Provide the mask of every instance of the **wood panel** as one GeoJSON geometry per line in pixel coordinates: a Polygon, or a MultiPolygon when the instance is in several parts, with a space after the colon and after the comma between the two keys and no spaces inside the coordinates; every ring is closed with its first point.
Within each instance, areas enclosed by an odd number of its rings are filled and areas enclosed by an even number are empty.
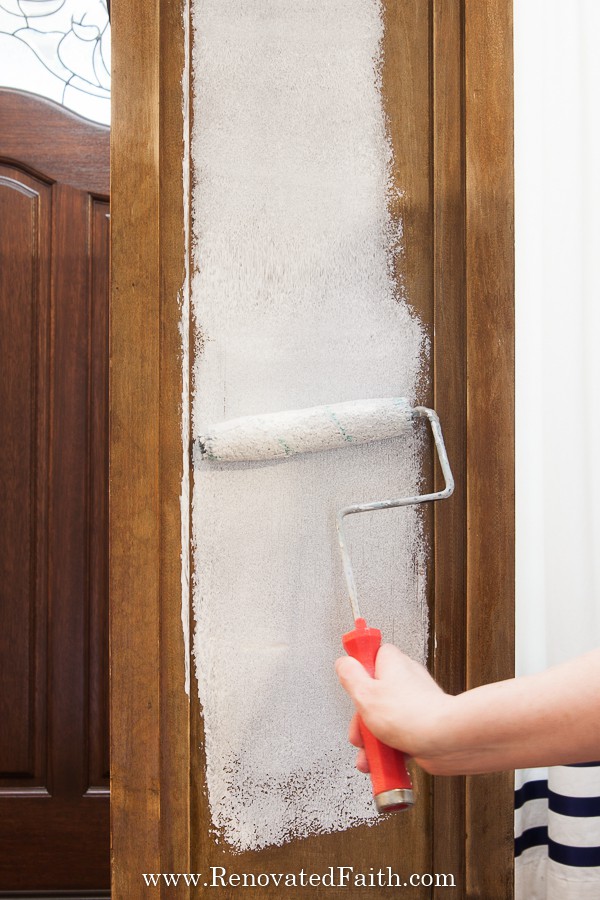
{"type": "Polygon", "coordinates": [[[0,245],[3,253],[0,274],[1,329],[0,334],[0,410],[0,593],[0,722],[0,782],[1,786],[43,789],[46,785],[47,760],[45,739],[47,710],[46,633],[48,613],[47,579],[48,551],[48,506],[46,490],[48,467],[50,284],[48,273],[51,237],[51,190],[49,185],[8,166],[0,166],[0,245]]]}
{"type": "Polygon", "coordinates": [[[53,702],[49,720],[50,736],[62,736],[59,756],[53,760],[52,791],[65,796],[83,795],[87,787],[81,756],[81,740],[85,727],[85,681],[78,675],[85,671],[88,646],[85,637],[85,602],[73,603],[72,597],[86,598],[89,581],[86,534],[87,501],[88,497],[87,469],[89,450],[87,439],[87,405],[89,386],[89,295],[87,254],[78,253],[73,243],[73,235],[67,223],[79,234],[88,235],[88,208],[80,203],[78,193],[62,185],[57,187],[57,202],[61,221],[55,233],[57,257],[69,262],[55,271],[56,292],[61,301],[55,305],[52,385],[53,435],[56,445],[51,457],[50,488],[51,527],[50,532],[50,588],[52,604],[49,632],[53,702]],[[74,503],[76,496],[85,498],[85,503],[74,503]],[[65,665],[56,665],[61,656],[65,665]]]}
{"type": "Polygon", "coordinates": [[[88,484],[89,488],[88,527],[89,593],[88,631],[89,661],[87,739],[88,754],[87,793],[106,793],[109,788],[109,653],[108,553],[108,489],[109,401],[108,395],[109,357],[108,336],[109,259],[110,223],[109,202],[93,197],[90,206],[90,253],[89,262],[92,305],[90,311],[90,379],[88,397],[89,421],[88,452],[88,484]]]}
{"type": "MultiPolygon", "coordinates": [[[[467,409],[467,647],[466,687],[511,677],[514,671],[514,287],[514,213],[512,49],[512,4],[506,0],[467,1],[465,5],[466,328],[467,363],[466,380],[467,409]]],[[[511,897],[513,889],[512,864],[513,820],[511,805],[507,801],[513,790],[513,772],[467,779],[467,889],[469,898],[511,897]]]]}
{"type": "MultiPolygon", "coordinates": [[[[106,691],[89,662],[97,650],[92,645],[107,609],[106,580],[95,582],[96,571],[107,565],[106,517],[107,497],[106,459],[108,279],[107,226],[108,155],[95,159],[94,186],[102,185],[104,198],[54,178],[70,166],[63,154],[71,152],[70,170],[76,169],[78,157],[90,158],[106,148],[107,129],[86,123],[65,142],[73,116],[67,115],[57,141],[63,152],[53,145],[59,114],[54,104],[26,96],[20,108],[17,92],[0,91],[0,113],[7,126],[0,135],[0,168],[12,187],[2,186],[2,341],[6,344],[0,360],[9,419],[2,418],[2,489],[12,494],[2,516],[3,558],[12,568],[2,580],[2,615],[8,615],[9,629],[0,631],[0,661],[11,670],[2,688],[9,709],[3,723],[21,714],[31,722],[28,771],[22,766],[0,782],[0,894],[13,897],[16,892],[91,890],[108,888],[109,856],[109,807],[107,790],[100,772],[100,796],[88,791],[92,774],[93,732],[102,751],[100,770],[107,770],[105,720],[92,723],[94,694],[106,707],[106,691]],[[48,166],[52,173],[44,173],[44,146],[52,146],[48,166]],[[90,412],[91,397],[100,423],[94,429],[90,412]],[[24,141],[19,149],[14,134],[24,141]],[[32,200],[24,208],[19,199],[32,200]],[[104,332],[104,343],[95,341],[104,332]]],[[[19,734],[3,727],[2,733],[11,752],[19,748],[19,734]]]]}

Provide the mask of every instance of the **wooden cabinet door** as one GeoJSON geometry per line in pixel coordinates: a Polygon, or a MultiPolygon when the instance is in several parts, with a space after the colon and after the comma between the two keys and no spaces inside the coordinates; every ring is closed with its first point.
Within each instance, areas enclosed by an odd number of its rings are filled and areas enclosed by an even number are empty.
{"type": "Polygon", "coordinates": [[[0,91],[0,520],[0,893],[109,889],[108,672],[108,475],[108,170],[109,162],[108,129],[85,121],[45,100],[13,91],[0,91]]]}
{"type": "MultiPolygon", "coordinates": [[[[184,688],[190,670],[181,626],[187,615],[187,586],[180,563],[190,552],[186,512],[181,506],[181,485],[189,460],[182,438],[188,372],[182,368],[182,334],[186,340],[185,276],[191,269],[185,224],[190,212],[184,139],[190,88],[186,63],[188,1],[156,3],[141,24],[134,8],[113,8],[112,326],[111,389],[111,669],[113,897],[118,900],[150,895],[141,873],[203,873],[198,887],[162,885],[161,896],[201,897],[214,865],[263,878],[252,894],[258,898],[305,896],[303,887],[280,889],[263,873],[326,872],[329,866],[348,865],[368,874],[390,865],[402,873],[428,876],[406,893],[421,900],[447,895],[435,875],[454,874],[456,897],[507,900],[512,896],[512,773],[457,779],[418,777],[419,808],[365,827],[236,855],[213,839],[202,762],[202,719],[193,678],[189,700],[184,688]]],[[[513,406],[512,0],[381,0],[385,18],[383,94],[394,151],[394,180],[402,192],[392,212],[403,217],[405,251],[396,273],[430,332],[431,354],[422,397],[441,414],[457,485],[454,497],[426,515],[431,542],[431,668],[443,687],[453,692],[512,675],[513,650],[514,541],[513,406]]],[[[310,889],[313,897],[375,897],[391,895],[388,886],[310,889]]],[[[214,897],[232,897],[235,891],[223,885],[214,897]]],[[[432,461],[424,464],[427,479],[437,478],[432,461]]]]}

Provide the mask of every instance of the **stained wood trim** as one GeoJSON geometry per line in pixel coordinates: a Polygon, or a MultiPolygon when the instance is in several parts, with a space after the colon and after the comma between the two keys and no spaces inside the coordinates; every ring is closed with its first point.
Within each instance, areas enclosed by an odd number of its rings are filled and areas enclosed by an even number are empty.
{"type": "MultiPolygon", "coordinates": [[[[467,493],[467,688],[513,676],[514,669],[514,225],[512,0],[465,0],[465,152],[466,196],[467,493]]],[[[466,811],[467,897],[513,897],[513,772],[467,779],[466,811]]]]}
{"type": "MultiPolygon", "coordinates": [[[[446,691],[455,694],[464,690],[464,665],[466,650],[465,622],[467,509],[466,504],[466,434],[465,249],[464,94],[464,31],[463,0],[434,0],[432,28],[432,146],[434,332],[433,339],[433,405],[440,415],[456,485],[452,499],[434,505],[434,630],[433,675],[446,691]]],[[[433,872],[454,874],[458,886],[465,886],[465,784],[463,778],[434,778],[433,805],[433,872]]],[[[439,467],[436,471],[436,489],[443,487],[439,467]]],[[[437,888],[433,896],[443,896],[444,888],[437,888]]]]}
{"type": "Polygon", "coordinates": [[[182,135],[183,3],[154,0],[145,6],[143,18],[131,4],[115,4],[112,20],[113,64],[113,103],[111,191],[112,240],[110,483],[111,709],[111,756],[113,900],[142,896],[142,872],[187,871],[189,746],[187,701],[184,694],[184,654],[181,627],[180,531],[181,449],[180,439],[181,373],[178,294],[183,283],[184,261],[182,171],[182,135]]]}
{"type": "MultiPolygon", "coordinates": [[[[186,247],[182,225],[189,213],[185,206],[183,186],[184,129],[183,90],[190,91],[183,81],[185,49],[182,25],[187,9],[186,0],[161,0],[160,64],[160,209],[161,231],[161,372],[160,425],[161,561],[160,584],[162,601],[161,633],[161,862],[163,871],[190,872],[190,752],[190,700],[185,693],[185,652],[182,629],[182,601],[181,568],[182,545],[180,492],[182,488],[182,360],[180,328],[182,289],[184,283],[186,247]]],[[[172,891],[163,886],[161,896],[172,897],[172,891]]],[[[181,897],[189,896],[190,892],[184,886],[179,891],[181,897]]],[[[189,613],[190,597],[185,600],[189,613]]]]}

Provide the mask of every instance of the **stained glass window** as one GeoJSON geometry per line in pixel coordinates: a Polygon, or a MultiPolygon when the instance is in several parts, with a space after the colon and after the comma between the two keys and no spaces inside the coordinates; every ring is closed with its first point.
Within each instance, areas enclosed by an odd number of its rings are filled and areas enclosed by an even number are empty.
{"type": "Polygon", "coordinates": [[[27,91],[47,97],[92,120],[106,124],[110,123],[110,32],[109,15],[106,0],[0,0],[0,85],[27,91]]]}

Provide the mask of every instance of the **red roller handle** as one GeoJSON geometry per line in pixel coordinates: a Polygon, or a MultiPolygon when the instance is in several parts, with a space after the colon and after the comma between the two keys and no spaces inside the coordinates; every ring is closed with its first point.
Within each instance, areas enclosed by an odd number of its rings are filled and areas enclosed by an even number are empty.
{"type": "MultiPolygon", "coordinates": [[[[370,732],[359,717],[359,726],[370,771],[375,802],[379,812],[402,810],[414,805],[414,797],[411,779],[406,767],[405,754],[382,743],[370,732]]],[[[355,620],[355,629],[343,635],[343,645],[346,652],[360,662],[371,677],[375,677],[375,662],[381,643],[381,633],[379,629],[368,627],[364,619],[359,618],[355,620]]]]}

